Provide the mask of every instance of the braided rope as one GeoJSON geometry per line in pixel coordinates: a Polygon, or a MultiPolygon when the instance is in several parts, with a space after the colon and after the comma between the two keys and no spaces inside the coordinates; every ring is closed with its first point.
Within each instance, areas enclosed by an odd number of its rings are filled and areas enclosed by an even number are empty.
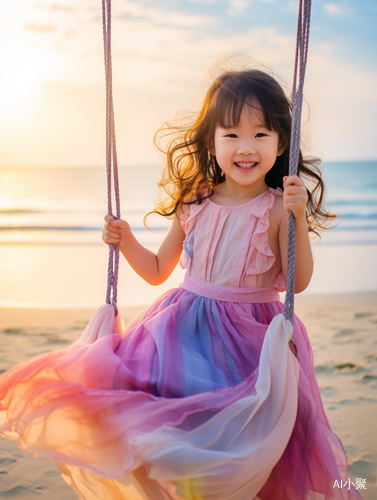
{"type": "MultiPolygon", "coordinates": [[[[292,121],[290,151],[289,164],[289,176],[296,175],[300,150],[300,133],[304,83],[308,49],[311,6],[311,0],[299,0],[299,7],[294,70],[292,100],[292,121]]],[[[292,211],[289,212],[288,236],[288,267],[286,293],[284,308],[284,315],[293,325],[295,278],[294,274],[295,262],[295,221],[292,211]]]]}
{"type": "MultiPolygon", "coordinates": [[[[112,86],[112,68],[111,45],[111,0],[102,0],[103,39],[104,47],[105,78],[106,82],[106,165],[107,187],[107,198],[108,214],[113,216],[112,211],[112,177],[113,175],[114,193],[116,208],[116,219],[121,219],[120,206],[119,183],[115,133],[114,112],[112,86]]],[[[117,302],[117,291],[119,268],[119,245],[109,245],[109,252],[106,303],[111,304],[115,307],[116,314],[118,313],[117,302]]]]}

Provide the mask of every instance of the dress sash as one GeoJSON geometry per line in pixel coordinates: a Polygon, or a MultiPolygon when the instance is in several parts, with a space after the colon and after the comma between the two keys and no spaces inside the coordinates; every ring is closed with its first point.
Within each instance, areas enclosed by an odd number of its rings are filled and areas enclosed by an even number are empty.
{"type": "Polygon", "coordinates": [[[263,303],[274,302],[280,300],[280,295],[276,288],[272,287],[255,288],[233,287],[219,285],[194,278],[185,274],[182,286],[185,290],[189,291],[201,296],[220,301],[242,303],[263,303]]]}

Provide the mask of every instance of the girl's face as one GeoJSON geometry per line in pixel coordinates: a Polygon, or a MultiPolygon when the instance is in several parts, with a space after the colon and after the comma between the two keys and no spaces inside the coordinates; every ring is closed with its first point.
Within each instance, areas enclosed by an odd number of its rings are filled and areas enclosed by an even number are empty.
{"type": "Polygon", "coordinates": [[[283,153],[285,148],[280,146],[278,133],[267,129],[264,123],[263,114],[252,106],[244,105],[242,109],[238,125],[225,128],[218,126],[215,131],[213,143],[210,151],[216,158],[218,164],[225,174],[227,184],[237,185],[246,187],[253,185],[253,190],[266,190],[265,176],[274,164],[277,157],[283,153]]]}

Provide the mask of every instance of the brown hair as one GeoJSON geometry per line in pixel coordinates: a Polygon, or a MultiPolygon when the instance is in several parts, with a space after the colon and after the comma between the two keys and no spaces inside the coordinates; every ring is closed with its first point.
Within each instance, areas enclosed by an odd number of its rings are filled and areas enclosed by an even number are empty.
{"type": "MultiPolygon", "coordinates": [[[[244,104],[258,108],[262,113],[267,128],[278,132],[281,146],[285,148],[283,154],[277,157],[273,166],[264,179],[269,187],[283,189],[283,177],[288,175],[291,126],[291,104],[279,83],[271,75],[259,70],[253,69],[240,71],[225,71],[214,80],[204,99],[201,110],[189,124],[175,127],[167,126],[156,132],[155,141],[158,149],[167,155],[166,163],[159,186],[163,188],[168,197],[159,201],[156,209],[146,215],[157,213],[168,218],[176,213],[181,203],[202,203],[203,199],[212,195],[212,187],[224,182],[225,176],[213,155],[208,150],[208,145],[212,142],[216,127],[220,126],[225,128],[238,125],[244,104]],[[160,132],[166,132],[163,137],[171,137],[165,150],[157,145],[157,137],[160,132]]],[[[298,175],[308,181],[311,189],[308,189],[307,216],[309,231],[316,232],[315,228],[325,228],[326,221],[334,219],[335,215],[326,212],[322,207],[324,188],[319,158],[304,158],[300,150],[298,166],[298,175]]]]}

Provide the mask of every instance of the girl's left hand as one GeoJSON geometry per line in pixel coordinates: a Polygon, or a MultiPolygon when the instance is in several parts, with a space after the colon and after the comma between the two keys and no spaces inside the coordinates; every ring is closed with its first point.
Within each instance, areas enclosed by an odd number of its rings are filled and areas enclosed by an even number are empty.
{"type": "Polygon", "coordinates": [[[306,189],[303,183],[299,177],[295,175],[296,176],[287,176],[283,177],[283,181],[284,191],[283,195],[284,207],[287,211],[292,210],[295,219],[300,219],[306,217],[306,212],[307,200],[308,198],[306,189]]]}

